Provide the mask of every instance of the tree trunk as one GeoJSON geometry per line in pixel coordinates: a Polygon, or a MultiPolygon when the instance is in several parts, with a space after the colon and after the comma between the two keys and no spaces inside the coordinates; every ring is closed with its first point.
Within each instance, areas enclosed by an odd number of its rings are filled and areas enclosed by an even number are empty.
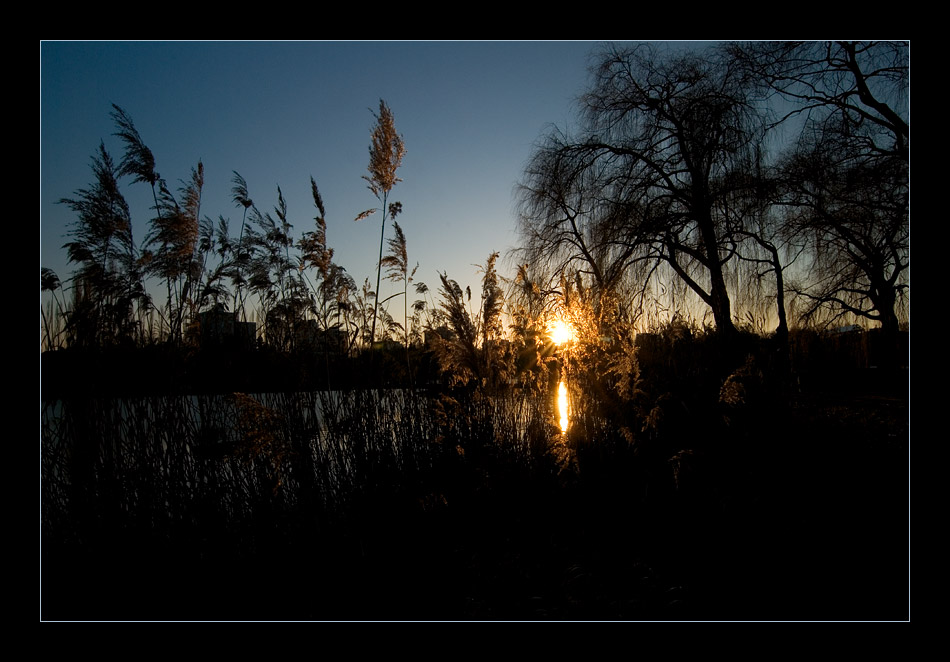
{"type": "MultiPolygon", "coordinates": [[[[712,310],[717,331],[721,335],[726,338],[731,338],[735,336],[736,330],[732,321],[730,301],[722,269],[722,262],[719,254],[717,237],[711,211],[710,204],[702,204],[698,206],[697,220],[705,250],[706,264],[710,280],[709,304],[712,310]]],[[[699,197],[702,201],[708,197],[701,193],[699,197]]]]}
{"type": "Polygon", "coordinates": [[[879,319],[881,326],[881,344],[878,349],[878,364],[882,369],[891,370],[897,370],[902,364],[904,358],[900,356],[899,321],[895,311],[896,303],[896,296],[891,288],[878,291],[878,296],[873,298],[872,302],[880,315],[879,319]]]}

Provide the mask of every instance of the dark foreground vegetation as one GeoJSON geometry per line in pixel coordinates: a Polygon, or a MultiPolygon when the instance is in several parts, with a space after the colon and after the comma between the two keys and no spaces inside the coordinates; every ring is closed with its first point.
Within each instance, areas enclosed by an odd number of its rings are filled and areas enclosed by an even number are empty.
{"type": "Polygon", "coordinates": [[[629,398],[598,392],[584,374],[572,374],[570,430],[564,435],[557,426],[553,392],[430,384],[408,389],[293,390],[248,396],[240,393],[104,395],[88,391],[45,402],[42,414],[42,619],[50,620],[905,620],[909,617],[909,424],[907,368],[883,370],[845,359],[868,345],[864,334],[841,337],[793,333],[794,377],[778,381],[768,340],[744,337],[745,362],[723,380],[724,349],[716,335],[673,324],[639,344],[629,398]]]}

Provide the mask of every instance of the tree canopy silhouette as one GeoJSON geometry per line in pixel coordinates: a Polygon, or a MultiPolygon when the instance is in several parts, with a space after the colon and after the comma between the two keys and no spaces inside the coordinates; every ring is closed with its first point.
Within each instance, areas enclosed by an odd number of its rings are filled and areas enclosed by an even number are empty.
{"type": "Polygon", "coordinates": [[[675,312],[680,291],[693,294],[706,305],[718,330],[731,335],[740,316],[764,310],[762,302],[772,301],[780,337],[787,336],[785,292],[790,293],[798,321],[828,323],[846,316],[866,318],[895,333],[906,314],[909,262],[909,129],[907,44],[896,42],[762,42],[751,44],[730,43],[695,51],[656,45],[608,46],[597,54],[589,87],[581,98],[579,129],[569,133],[556,129],[544,136],[527,168],[520,187],[521,258],[552,283],[578,273],[605,293],[633,287],[624,298],[632,310],[643,311],[644,302],[662,292],[675,312]]]}
{"type": "Polygon", "coordinates": [[[572,265],[604,288],[620,279],[628,268],[637,265],[645,284],[663,263],[711,309],[718,330],[728,334],[735,330],[725,276],[726,265],[734,256],[737,220],[722,213],[722,200],[746,181],[730,175],[753,167],[757,157],[758,119],[741,73],[720,59],[689,52],[675,53],[648,43],[632,47],[609,47],[598,56],[590,88],[583,98],[582,129],[574,136],[555,131],[546,137],[537,151],[522,183],[522,232],[527,241],[529,257],[545,260],[560,256],[556,273],[572,265]]]}
{"type": "Polygon", "coordinates": [[[790,287],[804,303],[801,312],[805,320],[823,319],[829,323],[849,315],[878,322],[889,335],[895,334],[905,313],[909,266],[909,44],[902,42],[764,42],[728,45],[728,52],[763,92],[780,97],[787,105],[774,121],[777,126],[796,123],[800,131],[780,164],[778,206],[783,209],[784,233],[803,254],[798,276],[790,287]]]}

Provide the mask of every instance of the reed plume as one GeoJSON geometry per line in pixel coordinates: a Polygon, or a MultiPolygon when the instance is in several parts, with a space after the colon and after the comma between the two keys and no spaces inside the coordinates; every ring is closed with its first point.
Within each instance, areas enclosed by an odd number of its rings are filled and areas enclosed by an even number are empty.
{"type": "MultiPolygon", "coordinates": [[[[377,278],[371,334],[371,343],[375,341],[375,333],[379,302],[378,294],[380,285],[387,212],[394,219],[401,210],[401,204],[388,205],[388,196],[395,184],[401,180],[395,175],[406,152],[402,137],[396,132],[393,113],[381,98],[378,114],[374,113],[377,123],[371,135],[369,176],[362,176],[369,184],[369,188],[381,203],[382,218],[379,254],[377,269],[377,278]]],[[[357,221],[367,217],[378,210],[374,209],[362,212],[356,219],[357,221]]]]}

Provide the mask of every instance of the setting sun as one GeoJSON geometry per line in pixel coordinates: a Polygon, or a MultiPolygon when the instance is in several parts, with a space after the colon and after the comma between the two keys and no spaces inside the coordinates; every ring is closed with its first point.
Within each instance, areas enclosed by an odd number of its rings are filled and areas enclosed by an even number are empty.
{"type": "Polygon", "coordinates": [[[550,331],[551,340],[557,345],[561,345],[572,340],[574,335],[572,327],[566,322],[562,320],[556,320],[551,324],[550,331]]]}

